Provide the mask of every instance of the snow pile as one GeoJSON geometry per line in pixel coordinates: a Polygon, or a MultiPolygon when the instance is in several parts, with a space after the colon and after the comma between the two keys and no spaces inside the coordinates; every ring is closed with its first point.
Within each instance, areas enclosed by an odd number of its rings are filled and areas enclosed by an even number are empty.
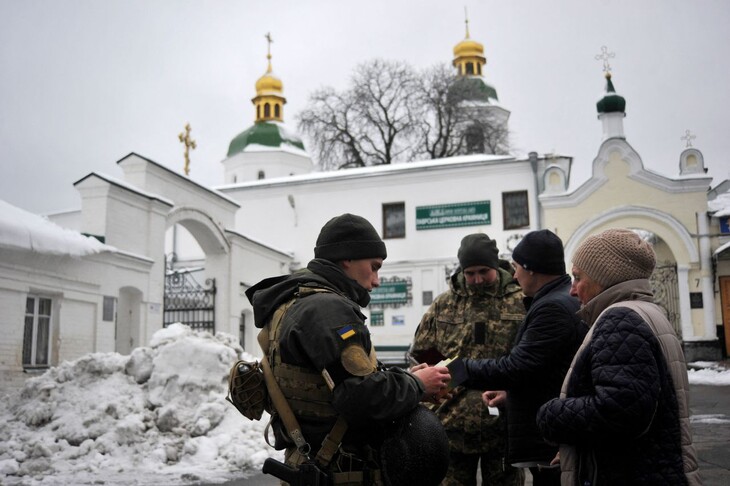
{"type": "Polygon", "coordinates": [[[699,385],[707,385],[726,386],[730,385],[730,371],[720,364],[716,362],[712,362],[696,361],[688,364],[688,379],[690,384],[699,385]]]}
{"type": "Polygon", "coordinates": [[[228,370],[238,358],[251,359],[240,347],[233,336],[222,333],[195,332],[179,323],[156,332],[149,347],[135,349],[129,357],[113,353],[94,353],[50,369],[44,375],[27,380],[22,390],[0,402],[0,485],[113,484],[185,484],[202,481],[219,482],[260,471],[263,462],[268,456],[281,457],[262,438],[268,415],[256,422],[248,421],[226,399],[228,370]]]}

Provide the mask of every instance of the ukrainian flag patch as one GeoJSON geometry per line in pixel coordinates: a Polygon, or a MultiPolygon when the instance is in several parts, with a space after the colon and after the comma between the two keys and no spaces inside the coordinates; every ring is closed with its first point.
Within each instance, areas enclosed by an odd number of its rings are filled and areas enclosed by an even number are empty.
{"type": "Polygon", "coordinates": [[[355,335],[355,331],[351,325],[347,325],[337,331],[343,341],[355,335]]]}

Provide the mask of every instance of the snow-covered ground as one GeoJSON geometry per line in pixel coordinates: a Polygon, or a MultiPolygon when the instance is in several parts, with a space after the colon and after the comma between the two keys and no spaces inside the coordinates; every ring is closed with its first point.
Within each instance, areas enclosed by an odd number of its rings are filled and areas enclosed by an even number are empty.
{"type": "MultiPolygon", "coordinates": [[[[259,421],[249,421],[225,400],[228,370],[238,358],[252,359],[242,351],[233,335],[196,332],[176,323],[156,333],[148,347],[135,349],[129,357],[113,353],[94,353],[50,369],[45,374],[27,380],[22,390],[0,399],[0,485],[179,485],[203,482],[220,482],[258,471],[266,458],[271,456],[281,459],[281,455],[266,444],[262,436],[268,416],[259,421]]],[[[715,363],[694,362],[689,372],[690,384],[730,385],[730,371],[715,363]]],[[[727,416],[706,418],[727,423],[727,416]]]]}

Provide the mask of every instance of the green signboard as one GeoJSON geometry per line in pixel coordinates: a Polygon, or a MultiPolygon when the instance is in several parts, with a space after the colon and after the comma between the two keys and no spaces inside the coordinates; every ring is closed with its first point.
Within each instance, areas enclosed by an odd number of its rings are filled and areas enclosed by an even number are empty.
{"type": "Polygon", "coordinates": [[[441,205],[416,207],[416,230],[422,230],[491,224],[491,220],[490,201],[478,201],[474,202],[470,202],[441,205]]]}
{"type": "Polygon", "coordinates": [[[403,281],[385,282],[381,282],[380,286],[373,289],[370,295],[371,299],[369,304],[373,305],[386,304],[406,304],[408,301],[408,282],[404,280],[403,281]]]}

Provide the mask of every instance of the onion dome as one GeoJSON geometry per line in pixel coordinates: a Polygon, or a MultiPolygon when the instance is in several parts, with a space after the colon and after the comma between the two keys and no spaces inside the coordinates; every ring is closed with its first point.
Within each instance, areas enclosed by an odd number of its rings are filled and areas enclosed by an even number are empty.
{"type": "Polygon", "coordinates": [[[264,75],[258,79],[255,85],[257,96],[276,94],[283,94],[283,82],[272,73],[271,62],[269,61],[268,69],[264,75]]]}
{"type": "Polygon", "coordinates": [[[466,34],[465,39],[460,42],[453,48],[454,58],[452,63],[458,70],[458,74],[462,76],[482,76],[482,67],[487,63],[484,53],[484,48],[482,44],[469,38],[468,19],[466,21],[466,34]]]}
{"type": "Polygon", "coordinates": [[[611,73],[607,72],[605,76],[607,80],[606,91],[606,95],[596,103],[598,114],[609,113],[625,113],[626,99],[618,94],[617,95],[611,79],[611,73]]]}
{"type": "Polygon", "coordinates": [[[280,148],[287,146],[297,149],[304,150],[304,145],[300,137],[286,128],[283,124],[274,122],[258,122],[235,137],[234,137],[229,146],[228,158],[238,153],[253,149],[280,148]]]}

